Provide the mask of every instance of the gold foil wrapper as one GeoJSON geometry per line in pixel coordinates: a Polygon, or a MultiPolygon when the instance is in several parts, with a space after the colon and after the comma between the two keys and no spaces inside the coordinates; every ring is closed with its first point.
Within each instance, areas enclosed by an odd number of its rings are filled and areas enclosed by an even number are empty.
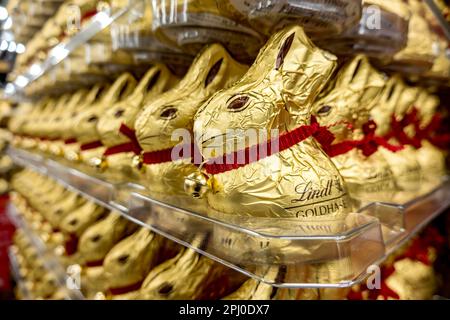
{"type": "Polygon", "coordinates": [[[151,270],[144,281],[138,295],[138,299],[159,300],[177,300],[184,299],[188,300],[203,299],[216,299],[228,294],[243,278],[230,269],[222,265],[196,253],[191,249],[185,249],[183,248],[177,256],[164,262],[151,270]]]}
{"type": "MultiPolygon", "coordinates": [[[[300,27],[289,27],[275,34],[261,51],[256,61],[245,75],[231,87],[216,94],[202,106],[195,118],[194,129],[197,144],[206,160],[224,155],[227,145],[237,146],[238,142],[244,142],[243,148],[258,142],[254,139],[249,141],[242,141],[242,133],[247,129],[264,130],[270,138],[270,129],[279,129],[280,134],[310,123],[310,113],[313,101],[331,75],[336,65],[336,57],[314,46],[300,27]],[[217,135],[223,137],[227,129],[241,129],[232,135],[227,135],[226,141],[213,138],[217,135]],[[245,104],[239,108],[230,108],[231,102],[240,97],[245,104]]],[[[341,216],[352,209],[350,204],[343,180],[332,162],[317,145],[313,138],[308,138],[302,142],[278,153],[236,169],[212,176],[212,191],[207,194],[208,204],[210,208],[219,212],[233,215],[246,216],[297,218],[303,221],[317,221],[341,216]]]]}
{"type": "MultiPolygon", "coordinates": [[[[185,76],[176,86],[145,104],[142,111],[135,122],[136,136],[144,152],[156,151],[174,147],[180,143],[172,136],[184,128],[183,134],[192,132],[193,118],[199,108],[212,94],[221,89],[229,87],[232,83],[239,79],[248,67],[236,62],[221,45],[215,44],[207,47],[198,55],[185,76]]],[[[145,184],[152,193],[168,196],[178,195],[185,196],[184,187],[184,177],[198,169],[187,159],[148,165],[144,165],[145,169],[145,184]]],[[[183,141],[188,144],[193,141],[183,141]]]]}
{"type": "Polygon", "coordinates": [[[408,258],[395,262],[394,265],[396,271],[386,279],[387,286],[399,295],[400,300],[426,300],[431,299],[436,289],[437,283],[434,271],[433,266],[426,265],[419,261],[415,261],[408,258]]]}
{"type": "Polygon", "coordinates": [[[103,266],[108,287],[111,288],[121,288],[133,285],[143,280],[150,270],[155,266],[158,261],[158,256],[161,252],[161,248],[163,243],[163,239],[146,228],[142,228],[133,234],[120,242],[111,249],[105,258],[103,266]]]}
{"type": "MultiPolygon", "coordinates": [[[[384,77],[371,66],[367,58],[361,55],[354,58],[340,69],[333,80],[324,91],[321,96],[314,104],[312,112],[322,126],[329,126],[331,131],[335,136],[335,143],[350,140],[357,140],[363,138],[363,125],[369,121],[371,111],[380,100],[385,83],[384,77]]],[[[346,182],[350,195],[362,204],[374,201],[390,201],[395,190],[395,181],[389,164],[379,151],[366,158],[359,149],[354,149],[346,153],[332,158],[333,162],[346,182]]]]}
{"type": "MultiPolygon", "coordinates": [[[[121,125],[124,124],[133,131],[136,118],[141,111],[143,106],[154,99],[163,92],[174,86],[178,81],[164,65],[156,64],[147,71],[140,81],[132,94],[125,99],[118,102],[111,107],[101,116],[97,125],[97,130],[104,146],[110,147],[125,143],[129,143],[130,139],[120,132],[121,125]]],[[[124,177],[132,177],[137,175],[132,166],[132,158],[136,155],[132,152],[126,152],[124,153],[114,154],[109,156],[104,160],[108,169],[104,174],[110,178],[119,181],[124,179],[124,177]]]]}

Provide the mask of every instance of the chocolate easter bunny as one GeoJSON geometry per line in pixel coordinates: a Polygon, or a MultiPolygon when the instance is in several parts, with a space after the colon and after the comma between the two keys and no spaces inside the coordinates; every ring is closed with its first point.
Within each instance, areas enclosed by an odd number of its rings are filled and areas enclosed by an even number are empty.
{"type": "MultiPolygon", "coordinates": [[[[416,151],[416,156],[421,169],[424,182],[428,182],[427,190],[423,190],[424,193],[432,189],[437,186],[442,182],[442,178],[445,174],[446,169],[444,152],[432,144],[428,140],[424,139],[421,142],[421,146],[416,151]]],[[[427,130],[427,126],[433,121],[433,117],[440,102],[438,97],[429,93],[424,89],[422,89],[416,101],[420,121],[419,122],[419,130],[427,130]]]]}
{"type": "Polygon", "coordinates": [[[125,294],[139,289],[145,277],[152,268],[166,260],[173,257],[176,253],[174,243],[170,243],[165,239],[145,228],[142,228],[133,234],[120,242],[111,249],[105,258],[103,267],[108,286],[108,292],[111,297],[125,294]]]}
{"type": "Polygon", "coordinates": [[[145,279],[140,290],[132,298],[151,300],[204,299],[216,299],[229,294],[231,290],[235,289],[237,283],[241,283],[243,277],[226,267],[205,257],[198,254],[191,249],[182,249],[178,255],[172,258],[152,269],[145,279]]]}
{"type": "Polygon", "coordinates": [[[39,147],[41,151],[48,153],[53,140],[56,138],[55,134],[52,130],[55,122],[55,118],[59,118],[65,107],[69,105],[69,103],[71,96],[70,94],[62,94],[57,100],[57,101],[52,108],[46,108],[43,114],[42,113],[40,119],[38,126],[39,133],[39,137],[42,139],[39,143],[39,147]]]}
{"type": "MultiPolygon", "coordinates": [[[[237,290],[221,299],[226,300],[270,300],[276,289],[272,286],[268,284],[264,283],[253,278],[250,278],[241,285],[237,290]]],[[[270,279],[275,279],[278,274],[279,270],[277,267],[265,267],[265,278],[270,279]]]]}
{"type": "Polygon", "coordinates": [[[84,266],[82,273],[82,288],[85,288],[88,293],[93,296],[97,291],[105,291],[107,288],[107,283],[104,276],[103,263],[105,257],[110,250],[121,240],[132,233],[136,229],[136,225],[122,217],[121,215],[113,211],[104,219],[89,227],[80,237],[78,245],[78,251],[77,255],[84,266]]]}
{"type": "Polygon", "coordinates": [[[89,93],[87,89],[80,89],[73,93],[70,97],[66,104],[62,105],[59,110],[53,114],[51,120],[47,122],[48,134],[50,141],[49,152],[53,155],[58,157],[63,155],[63,149],[65,142],[62,137],[67,129],[66,124],[67,120],[75,109],[76,109],[82,104],[84,99],[86,99],[89,93]]]}
{"type": "Polygon", "coordinates": [[[54,106],[57,101],[53,98],[44,98],[35,106],[27,117],[27,120],[23,124],[23,130],[25,134],[30,137],[29,142],[25,142],[25,146],[29,146],[29,148],[33,149],[37,148],[39,144],[40,132],[40,122],[45,116],[54,106]]]}
{"type": "MultiPolygon", "coordinates": [[[[143,159],[145,175],[145,184],[155,197],[178,196],[185,196],[183,189],[183,177],[195,171],[196,167],[191,163],[190,159],[172,159],[171,154],[174,147],[178,145],[180,141],[174,141],[173,135],[180,131],[190,136],[192,130],[193,118],[198,109],[212,94],[221,89],[226,88],[239,79],[248,68],[244,65],[237,63],[221,45],[214,44],[206,47],[198,55],[185,76],[177,85],[146,105],[136,121],[135,126],[137,139],[143,150],[143,159]]],[[[182,157],[187,157],[184,153],[182,157]]]]}
{"type": "Polygon", "coordinates": [[[109,108],[118,101],[128,97],[134,90],[136,85],[136,81],[132,75],[128,73],[124,73],[115,80],[115,81],[98,102],[93,104],[78,114],[74,120],[74,135],[80,145],[80,159],[87,164],[92,159],[101,157],[105,149],[101,142],[100,137],[96,129],[99,118],[109,108]]]}
{"type": "Polygon", "coordinates": [[[156,64],[150,68],[142,78],[134,91],[125,99],[118,102],[108,109],[100,118],[97,126],[97,130],[100,136],[102,142],[107,148],[101,160],[98,164],[102,169],[109,169],[104,174],[113,179],[123,180],[124,175],[129,179],[135,172],[132,166],[132,160],[135,155],[140,153],[139,147],[134,136],[134,123],[143,105],[150,103],[160,94],[173,86],[178,81],[171,73],[166,66],[160,64],[156,64]],[[121,129],[125,130],[125,134],[121,132],[121,129]]]}
{"type": "MultiPolygon", "coordinates": [[[[394,153],[384,148],[380,149],[380,151],[389,163],[397,185],[401,192],[397,192],[393,200],[396,203],[403,203],[411,199],[417,195],[419,191],[418,187],[421,180],[421,172],[419,164],[416,157],[415,148],[409,145],[404,145],[404,149],[394,153]]],[[[395,84],[396,88],[393,88],[394,92],[397,91],[397,100],[392,104],[388,101],[388,108],[391,108],[392,112],[391,116],[393,116],[396,121],[401,121],[412,108],[417,98],[419,92],[417,88],[406,86],[402,80],[398,79],[395,84]]],[[[399,138],[391,138],[394,142],[394,144],[398,144],[402,141],[395,141],[399,138]]],[[[404,132],[407,129],[403,128],[404,132]]]]}
{"type": "Polygon", "coordinates": [[[109,85],[104,83],[100,84],[94,85],[78,104],[74,108],[74,109],[64,114],[61,125],[65,129],[60,136],[64,143],[62,146],[62,154],[67,160],[74,161],[78,160],[79,156],[79,150],[80,144],[78,143],[75,135],[76,119],[80,113],[87,109],[92,105],[99,102],[104,98],[108,91],[109,85]]]}
{"type": "Polygon", "coordinates": [[[53,204],[50,208],[46,214],[46,219],[51,223],[53,227],[58,229],[61,222],[64,218],[74,210],[78,208],[84,204],[87,200],[82,197],[76,193],[70,192],[69,194],[53,204]]]}
{"type": "MultiPolygon", "coordinates": [[[[314,104],[312,112],[316,117],[320,125],[329,126],[335,137],[334,145],[350,140],[360,140],[365,136],[364,129],[368,130],[370,113],[380,97],[385,83],[383,76],[372,67],[366,57],[360,55],[354,58],[340,69],[332,83],[325,89],[324,93],[314,104]]],[[[394,178],[388,163],[380,152],[365,151],[373,154],[364,155],[364,145],[361,150],[356,148],[331,158],[346,182],[350,195],[361,203],[376,201],[389,201],[396,190],[394,178]]]]}
{"type": "Polygon", "coordinates": [[[233,158],[232,165],[222,164],[229,146],[241,145],[241,149],[258,144],[258,137],[246,139],[246,130],[259,130],[259,137],[263,132],[264,140],[272,138],[270,130],[277,129],[280,137],[287,137],[299,127],[309,130],[312,103],[331,75],[336,65],[336,57],[329,53],[318,48],[307,38],[301,27],[293,26],[282,30],[274,35],[260,52],[255,62],[242,79],[229,88],[218,92],[201,107],[195,116],[194,131],[196,141],[207,164],[203,166],[209,179],[198,179],[198,176],[189,177],[186,187],[197,197],[206,192],[209,207],[222,214],[274,218],[296,218],[302,221],[332,220],[341,218],[351,210],[343,179],[330,159],[320,148],[311,134],[303,134],[306,139],[290,139],[298,143],[291,143],[269,156],[263,156],[258,160],[239,163],[233,158]]]}
{"type": "Polygon", "coordinates": [[[75,209],[63,218],[59,225],[59,227],[64,234],[65,238],[65,252],[67,256],[73,255],[76,251],[79,238],[84,232],[87,228],[104,217],[107,211],[102,207],[90,201],[86,201],[83,205],[75,209]]]}

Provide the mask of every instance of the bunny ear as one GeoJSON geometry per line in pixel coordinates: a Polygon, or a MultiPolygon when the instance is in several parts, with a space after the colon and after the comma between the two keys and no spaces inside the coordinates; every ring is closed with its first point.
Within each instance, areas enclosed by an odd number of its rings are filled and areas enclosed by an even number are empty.
{"type": "Polygon", "coordinates": [[[292,33],[284,42],[279,51],[276,61],[276,65],[275,69],[278,70],[279,70],[283,63],[285,58],[291,47],[292,43],[294,39],[295,33],[292,33]]]}
{"type": "Polygon", "coordinates": [[[313,100],[329,79],[335,68],[337,59],[334,55],[315,46],[306,35],[301,27],[294,25],[284,29],[272,36],[266,45],[261,51],[254,64],[247,74],[253,79],[270,78],[272,82],[277,80],[281,82],[283,88],[282,93],[287,100],[292,102],[296,105],[304,105],[313,100]],[[267,67],[273,65],[272,69],[267,67]]]}
{"type": "Polygon", "coordinates": [[[365,81],[368,76],[370,65],[368,60],[364,55],[359,55],[354,58],[342,66],[339,71],[337,75],[336,84],[337,87],[347,87],[349,84],[362,85],[365,81]]]}
{"type": "Polygon", "coordinates": [[[104,98],[107,104],[112,103],[124,98],[128,95],[135,89],[136,85],[136,81],[131,74],[127,72],[122,74],[119,78],[117,78],[113,84],[108,90],[104,98]]]}

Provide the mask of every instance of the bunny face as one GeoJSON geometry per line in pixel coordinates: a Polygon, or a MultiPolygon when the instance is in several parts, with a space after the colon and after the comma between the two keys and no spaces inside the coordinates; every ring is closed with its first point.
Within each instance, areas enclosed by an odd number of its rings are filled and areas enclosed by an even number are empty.
{"type": "Polygon", "coordinates": [[[134,224],[123,218],[117,213],[111,212],[106,218],[88,228],[82,235],[79,242],[78,249],[80,255],[85,263],[90,263],[102,261],[106,255],[114,245],[133,230],[134,224]]]}
{"type": "MultiPolygon", "coordinates": [[[[262,50],[254,63],[242,79],[229,88],[217,93],[200,108],[195,117],[194,132],[197,142],[203,149],[208,149],[218,135],[224,135],[228,129],[237,129],[235,134],[227,135],[227,140],[238,141],[242,139],[242,133],[238,130],[256,129],[261,130],[279,129],[281,133],[309,122],[311,104],[322,87],[331,74],[336,64],[336,57],[315,47],[306,37],[301,27],[290,27],[274,35],[262,50]]],[[[204,158],[222,155],[221,150],[216,150],[209,156],[205,150],[204,158]]]]}
{"type": "Polygon", "coordinates": [[[110,288],[120,288],[132,285],[142,281],[154,265],[161,245],[161,239],[149,230],[145,228],[141,229],[120,242],[115,246],[111,250],[105,258],[104,265],[104,271],[109,280],[108,284],[110,288]]]}
{"type": "Polygon", "coordinates": [[[190,249],[183,249],[177,256],[163,263],[152,269],[144,281],[139,294],[139,298],[153,300],[153,299],[164,300],[193,299],[198,299],[205,298],[214,299],[220,297],[220,292],[211,292],[214,291],[227,290],[225,283],[220,290],[207,290],[208,285],[215,281],[218,281],[218,277],[223,276],[226,272],[224,267],[205,257],[201,256],[190,249]],[[206,293],[212,296],[206,298],[206,293]]]}
{"type": "MultiPolygon", "coordinates": [[[[164,93],[146,106],[136,121],[135,125],[137,138],[144,152],[148,152],[170,148],[180,143],[172,140],[172,135],[176,129],[183,129],[191,136],[194,115],[200,106],[214,93],[219,90],[227,87],[240,78],[247,69],[247,67],[236,62],[232,58],[223,47],[216,43],[205,48],[196,58],[185,77],[172,89],[164,93]]],[[[196,167],[190,163],[181,160],[145,165],[145,182],[153,193],[160,193],[168,195],[185,195],[182,179],[194,171],[196,167]]]]}
{"type": "MultiPolygon", "coordinates": [[[[226,137],[222,144],[241,140],[242,132],[237,131],[226,134],[228,129],[257,129],[266,132],[271,129],[280,129],[280,135],[310,122],[310,113],[313,101],[331,75],[336,65],[336,57],[314,46],[305,35],[301,27],[291,26],[275,34],[261,51],[254,64],[241,80],[228,89],[217,93],[201,107],[195,118],[194,134],[204,158],[208,160],[223,154],[224,150],[220,144],[211,144],[214,136],[226,137]]],[[[212,190],[207,193],[208,205],[219,212],[252,216],[313,218],[327,219],[328,215],[337,216],[350,210],[347,196],[342,179],[331,161],[323,152],[312,138],[307,138],[301,142],[275,154],[247,164],[238,168],[211,175],[208,184],[212,190]],[[315,205],[319,200],[331,205],[320,209],[315,205]],[[314,200],[311,194],[325,195],[314,200]]],[[[250,139],[246,146],[253,144],[250,139]]]]}
{"type": "Polygon", "coordinates": [[[144,151],[153,151],[173,147],[179,142],[171,140],[173,131],[180,128],[192,130],[193,121],[193,117],[200,105],[214,93],[219,90],[227,87],[238,79],[245,72],[246,67],[234,61],[224,48],[216,43],[205,48],[196,58],[186,75],[180,83],[143,108],[145,109],[138,118],[135,125],[137,138],[144,151]]]}
{"type": "Polygon", "coordinates": [[[312,113],[321,125],[330,126],[330,130],[334,133],[337,141],[352,138],[352,134],[346,124],[351,124],[354,129],[361,130],[364,123],[368,121],[370,117],[370,112],[379,98],[385,83],[382,75],[372,68],[367,58],[363,56],[357,56],[339,70],[334,80],[315,103],[312,109],[312,113]]]}
{"type": "Polygon", "coordinates": [[[156,64],[149,69],[137,86],[134,92],[124,100],[120,101],[107,110],[104,115],[102,115],[98,124],[97,129],[101,137],[102,142],[107,146],[111,146],[130,141],[125,136],[121,134],[119,130],[123,123],[133,130],[136,118],[141,109],[143,103],[147,103],[154,99],[160,94],[175,84],[177,80],[171,73],[166,66],[160,64],[156,64]]]}
{"type": "Polygon", "coordinates": [[[78,114],[74,121],[75,124],[73,128],[74,134],[80,143],[87,143],[93,141],[99,140],[99,135],[97,131],[97,124],[101,115],[110,107],[119,100],[126,98],[134,89],[136,85],[136,81],[129,72],[120,76],[108,90],[99,102],[92,105],[88,108],[78,114]]]}
{"type": "MultiPolygon", "coordinates": [[[[341,68],[337,74],[335,80],[315,103],[313,109],[313,113],[321,125],[330,127],[336,138],[335,143],[341,141],[361,138],[363,134],[362,127],[370,119],[370,112],[379,100],[385,84],[383,76],[370,66],[369,61],[364,56],[357,56],[341,68]],[[353,129],[347,128],[350,123],[353,129]]],[[[372,201],[387,201],[391,199],[395,189],[395,182],[388,163],[381,154],[377,152],[368,157],[363,156],[359,150],[353,149],[346,153],[332,158],[334,163],[343,177],[347,185],[351,196],[361,202],[372,201]]]]}
{"type": "Polygon", "coordinates": [[[105,210],[103,207],[99,206],[92,202],[88,201],[84,204],[70,213],[61,221],[60,225],[60,229],[64,231],[65,233],[77,236],[78,237],[92,224],[99,220],[105,214],[105,210]]]}

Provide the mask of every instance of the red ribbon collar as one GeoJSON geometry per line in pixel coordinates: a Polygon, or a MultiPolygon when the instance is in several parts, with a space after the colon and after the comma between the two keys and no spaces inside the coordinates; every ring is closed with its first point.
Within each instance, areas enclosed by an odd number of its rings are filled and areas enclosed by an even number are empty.
{"type": "Polygon", "coordinates": [[[94,141],[87,143],[81,145],[80,148],[81,151],[84,151],[94,149],[103,146],[102,142],[99,140],[95,140],[97,141],[94,141]]]}
{"type": "MultiPolygon", "coordinates": [[[[332,157],[346,153],[355,148],[360,149],[365,156],[369,156],[376,152],[379,146],[381,146],[393,152],[397,152],[403,148],[402,146],[395,146],[388,143],[385,138],[381,137],[375,135],[376,125],[375,121],[370,121],[363,126],[364,138],[360,140],[349,140],[334,144],[335,136],[329,131],[328,127],[320,126],[314,116],[311,116],[311,125],[304,125],[292,131],[286,133],[278,137],[279,149],[275,152],[280,152],[289,148],[301,142],[310,137],[314,137],[319,143],[327,154],[332,157]]],[[[238,151],[227,154],[222,157],[211,159],[203,166],[208,174],[217,174],[236,169],[274,154],[272,148],[273,139],[257,145],[247,147],[244,151],[238,151]],[[238,154],[242,155],[243,152],[245,156],[243,163],[238,163],[238,154]],[[263,148],[268,151],[263,154],[257,151],[263,148]]]]}
{"type": "Polygon", "coordinates": [[[64,141],[64,142],[66,145],[73,144],[77,142],[77,139],[75,138],[69,138],[65,140],[64,141]]]}
{"type": "Polygon", "coordinates": [[[104,153],[104,156],[108,156],[121,153],[128,152],[132,152],[138,155],[142,152],[142,149],[139,144],[134,130],[122,123],[119,129],[119,132],[126,136],[130,141],[131,142],[126,142],[118,145],[107,148],[104,153]]]}
{"type": "Polygon", "coordinates": [[[363,129],[364,137],[360,140],[349,140],[334,144],[330,145],[330,144],[321,143],[324,150],[330,157],[333,157],[344,154],[355,148],[361,150],[364,156],[368,157],[375,153],[378,149],[380,145],[381,146],[393,152],[396,152],[403,149],[403,146],[399,145],[400,146],[393,145],[388,142],[386,138],[378,136],[375,133],[377,127],[376,123],[372,119],[363,125],[363,129]]]}
{"type": "Polygon", "coordinates": [[[242,151],[237,151],[226,154],[221,157],[211,159],[203,166],[208,174],[219,174],[242,167],[252,162],[255,162],[287,149],[313,136],[319,141],[326,143],[330,143],[334,140],[334,136],[329,131],[326,127],[321,127],[313,117],[311,125],[303,125],[292,131],[286,133],[278,137],[259,144],[247,147],[242,151]],[[278,138],[278,150],[272,150],[272,146],[276,141],[278,138]],[[239,164],[238,156],[242,156],[243,153],[245,157],[243,162],[239,164]],[[262,153],[258,150],[267,150],[267,152],[262,153]]]}

